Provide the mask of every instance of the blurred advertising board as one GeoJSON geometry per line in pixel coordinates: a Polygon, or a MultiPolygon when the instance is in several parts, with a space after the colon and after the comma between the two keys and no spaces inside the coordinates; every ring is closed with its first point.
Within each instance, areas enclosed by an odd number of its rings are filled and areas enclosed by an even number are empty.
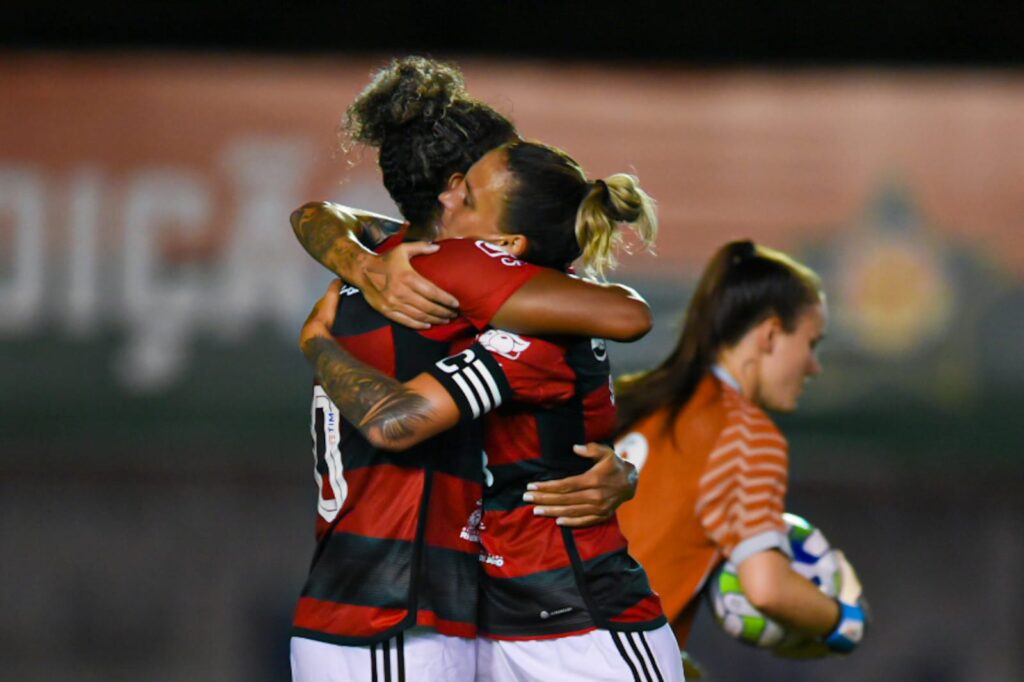
{"type": "MultiPolygon", "coordinates": [[[[66,457],[72,443],[121,454],[187,442],[204,451],[250,447],[287,448],[300,439],[309,375],[293,344],[299,324],[329,279],[294,242],[286,218],[304,200],[325,198],[393,214],[370,151],[336,152],[336,129],[341,113],[383,58],[295,59],[149,55],[7,55],[0,70],[0,327],[0,435],[14,450],[66,457]]],[[[465,61],[469,91],[513,117],[523,134],[566,148],[594,176],[634,171],[658,202],[662,226],[656,255],[627,256],[617,274],[650,298],[658,321],[656,331],[637,345],[613,349],[619,367],[636,371],[668,353],[693,280],[718,243],[746,236],[791,252],[820,270],[829,292],[833,324],[824,354],[827,371],[808,393],[804,429],[853,442],[874,437],[895,450],[944,446],[963,457],[976,450],[1020,461],[1010,444],[1021,440],[1012,416],[1024,403],[1024,192],[1024,75],[998,72],[709,71],[533,62],[465,61]]]]}

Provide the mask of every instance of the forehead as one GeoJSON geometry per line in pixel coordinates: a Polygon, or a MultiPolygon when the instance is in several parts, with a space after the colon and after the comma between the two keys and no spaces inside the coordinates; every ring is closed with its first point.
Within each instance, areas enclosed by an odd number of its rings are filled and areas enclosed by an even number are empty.
{"type": "Polygon", "coordinates": [[[798,328],[805,330],[810,333],[815,334],[819,333],[824,330],[827,325],[828,317],[827,305],[823,299],[816,304],[806,307],[801,314],[797,322],[798,328]]]}
{"type": "Polygon", "coordinates": [[[506,160],[506,152],[502,149],[496,149],[490,151],[478,160],[467,172],[467,178],[474,185],[474,189],[482,189],[489,186],[502,186],[508,179],[509,173],[506,160]]]}

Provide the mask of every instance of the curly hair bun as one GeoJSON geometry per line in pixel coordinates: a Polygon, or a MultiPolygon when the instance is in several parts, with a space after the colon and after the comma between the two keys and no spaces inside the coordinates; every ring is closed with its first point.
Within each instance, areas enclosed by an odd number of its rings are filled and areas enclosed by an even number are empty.
{"type": "Polygon", "coordinates": [[[419,56],[409,56],[392,60],[387,66],[376,72],[369,84],[346,111],[343,129],[353,142],[380,148],[386,135],[403,127],[411,121],[431,122],[442,118],[453,101],[467,97],[462,73],[456,66],[419,56]]]}

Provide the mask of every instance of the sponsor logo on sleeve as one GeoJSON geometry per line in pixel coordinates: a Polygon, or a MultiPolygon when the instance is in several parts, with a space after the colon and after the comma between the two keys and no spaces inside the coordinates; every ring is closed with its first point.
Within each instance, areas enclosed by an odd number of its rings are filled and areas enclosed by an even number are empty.
{"type": "Polygon", "coordinates": [[[518,267],[523,265],[523,262],[500,248],[482,240],[475,241],[475,245],[489,257],[499,259],[502,264],[512,267],[518,267]]]}
{"type": "Polygon", "coordinates": [[[648,456],[649,450],[649,445],[647,440],[644,435],[638,432],[631,432],[615,443],[615,452],[623,459],[633,464],[639,473],[642,469],[648,456]]]}
{"type": "Polygon", "coordinates": [[[498,329],[490,329],[482,334],[478,340],[483,347],[494,353],[511,360],[518,360],[520,355],[532,344],[518,335],[498,329]]]}

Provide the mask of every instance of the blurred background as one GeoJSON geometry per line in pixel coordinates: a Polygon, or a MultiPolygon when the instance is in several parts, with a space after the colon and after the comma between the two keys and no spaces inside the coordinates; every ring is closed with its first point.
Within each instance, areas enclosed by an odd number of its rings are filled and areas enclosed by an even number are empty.
{"type": "Polygon", "coordinates": [[[743,236],[789,251],[821,272],[829,294],[833,320],[821,354],[827,371],[806,391],[800,413],[779,420],[792,443],[790,509],[816,522],[858,567],[876,619],[865,645],[848,659],[794,664],[732,642],[703,614],[689,650],[719,680],[998,682],[1024,679],[1023,565],[1024,397],[1024,66],[1021,5],[921,1],[745,3],[408,2],[96,3],[41,1],[5,4],[0,30],[0,647],[0,680],[286,680],[290,615],[313,550],[314,496],[308,428],[309,370],[295,347],[297,328],[330,279],[295,244],[286,216],[303,201],[323,198],[393,214],[371,152],[337,153],[336,128],[342,110],[388,57],[416,52],[452,59],[463,67],[470,92],[511,116],[524,134],[567,148],[593,176],[633,171],[660,203],[659,253],[626,258],[616,275],[649,298],[657,328],[643,341],[611,350],[617,372],[651,367],[669,352],[696,275],[718,244],[743,236]]]}

